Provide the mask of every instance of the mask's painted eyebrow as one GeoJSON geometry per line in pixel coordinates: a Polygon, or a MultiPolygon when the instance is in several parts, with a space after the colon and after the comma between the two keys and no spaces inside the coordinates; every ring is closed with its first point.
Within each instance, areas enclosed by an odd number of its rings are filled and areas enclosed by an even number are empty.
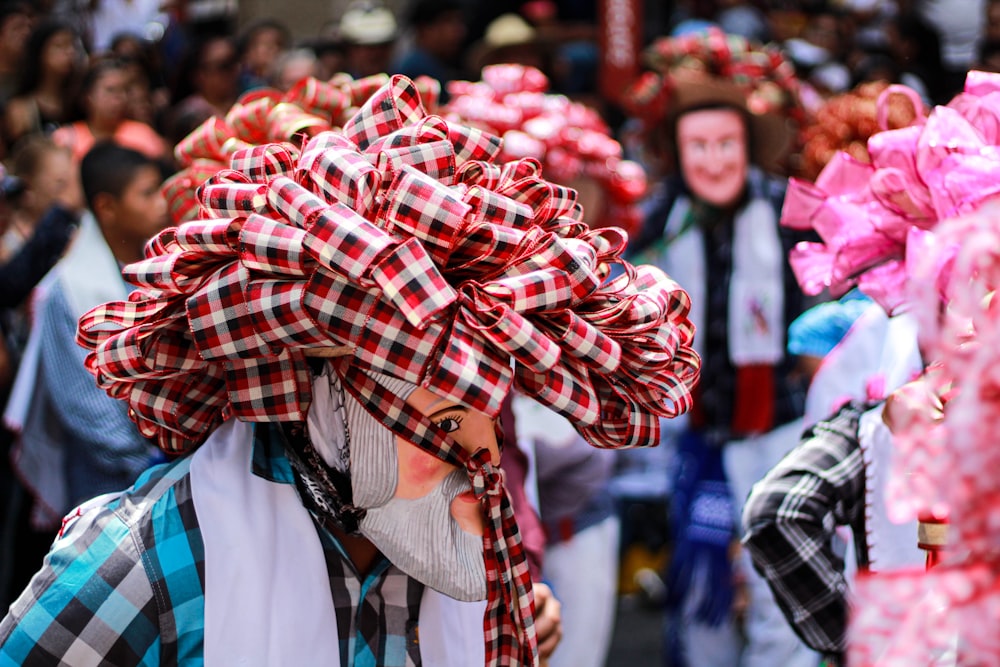
{"type": "Polygon", "coordinates": [[[467,412],[468,408],[460,404],[455,403],[451,403],[444,398],[434,402],[427,408],[430,410],[435,406],[443,402],[450,403],[432,412],[428,412],[427,416],[432,419],[443,413],[458,411],[467,412]]]}

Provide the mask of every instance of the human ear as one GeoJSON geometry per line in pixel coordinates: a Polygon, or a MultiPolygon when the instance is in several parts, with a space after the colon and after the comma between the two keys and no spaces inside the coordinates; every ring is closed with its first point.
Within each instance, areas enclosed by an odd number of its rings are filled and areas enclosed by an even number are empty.
{"type": "Polygon", "coordinates": [[[96,194],[93,198],[91,206],[94,216],[103,227],[107,225],[113,225],[116,219],[117,207],[117,199],[110,193],[102,192],[96,194]]]}

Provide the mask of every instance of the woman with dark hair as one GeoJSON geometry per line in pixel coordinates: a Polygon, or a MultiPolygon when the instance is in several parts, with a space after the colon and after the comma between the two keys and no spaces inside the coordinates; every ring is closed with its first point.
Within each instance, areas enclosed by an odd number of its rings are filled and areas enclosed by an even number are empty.
{"type": "Polygon", "coordinates": [[[64,22],[53,21],[41,24],[32,33],[27,43],[24,60],[24,66],[17,94],[9,102],[4,115],[4,126],[7,146],[11,147],[21,138],[30,134],[50,133],[58,126],[70,119],[73,111],[73,103],[79,81],[79,74],[83,60],[83,52],[79,36],[71,25],[64,22]]]}
{"type": "Polygon", "coordinates": [[[129,101],[128,96],[129,72],[125,64],[118,60],[99,60],[92,64],[84,79],[79,100],[82,119],[58,129],[52,136],[56,144],[70,148],[75,161],[79,162],[95,143],[106,140],[110,140],[155,159],[168,158],[168,145],[149,125],[128,118],[129,101]]]}

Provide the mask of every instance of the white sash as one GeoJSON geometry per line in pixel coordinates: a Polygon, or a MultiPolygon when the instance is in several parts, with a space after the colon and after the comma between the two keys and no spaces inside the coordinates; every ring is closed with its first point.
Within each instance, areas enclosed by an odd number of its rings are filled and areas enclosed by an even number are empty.
{"type": "MultiPolygon", "coordinates": [[[[734,365],[775,364],[783,358],[785,342],[783,252],[776,216],[771,201],[758,197],[739,209],[734,218],[732,245],[732,272],[730,278],[727,320],[729,355],[734,365]]],[[[703,331],[706,324],[704,306],[706,299],[708,278],[705,263],[705,241],[702,231],[695,224],[682,231],[690,209],[690,200],[681,194],[671,208],[664,232],[668,238],[680,233],[664,248],[662,260],[656,263],[688,292],[692,304],[690,318],[697,331],[703,331]]],[[[702,336],[696,336],[694,346],[700,355],[704,353],[702,336]]]]}
{"type": "MultiPolygon", "coordinates": [[[[301,504],[293,484],[272,483],[251,473],[252,425],[232,419],[218,428],[193,456],[191,466],[192,494],[205,546],[205,664],[250,666],[291,665],[325,665],[339,667],[339,640],[324,554],[310,514],[301,504]]],[[[426,587],[420,609],[420,648],[423,664],[429,667],[466,667],[485,664],[483,625],[485,602],[459,603],[426,587]]]]}

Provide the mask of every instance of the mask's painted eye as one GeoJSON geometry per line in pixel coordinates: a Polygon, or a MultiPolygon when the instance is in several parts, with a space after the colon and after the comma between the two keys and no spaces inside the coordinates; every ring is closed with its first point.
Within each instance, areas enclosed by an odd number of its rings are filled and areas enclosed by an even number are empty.
{"type": "Polygon", "coordinates": [[[457,416],[455,417],[447,417],[440,420],[437,423],[445,432],[450,433],[457,431],[460,427],[462,418],[457,416]]]}

